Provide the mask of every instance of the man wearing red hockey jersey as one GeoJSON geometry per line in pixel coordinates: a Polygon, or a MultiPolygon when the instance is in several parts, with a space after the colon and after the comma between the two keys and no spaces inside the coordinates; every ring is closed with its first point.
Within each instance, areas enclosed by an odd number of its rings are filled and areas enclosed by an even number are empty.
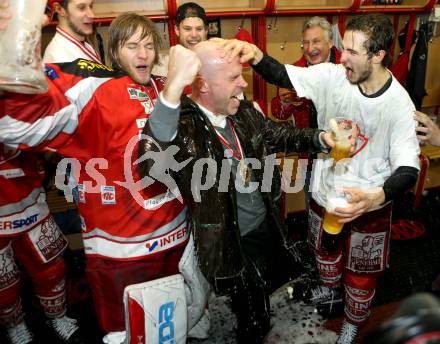
{"type": "Polygon", "coordinates": [[[114,20],[109,29],[109,56],[113,69],[81,59],[71,63],[47,66],[49,89],[48,93],[30,97],[11,93],[1,99],[0,128],[1,141],[13,148],[38,150],[50,149],[74,160],[73,173],[78,178],[79,204],[87,263],[86,273],[91,287],[100,326],[106,332],[124,330],[124,318],[122,295],[125,286],[177,273],[179,260],[189,236],[186,207],[162,184],[157,183],[137,188],[135,183],[140,180],[134,161],[137,157],[137,139],[153,108],[163,86],[163,79],[151,76],[151,68],[156,63],[160,39],[151,20],[135,14],[123,14],[114,20]]]}
{"type": "Polygon", "coordinates": [[[43,163],[41,157],[36,154],[12,149],[0,144],[0,296],[0,324],[6,328],[6,334],[11,344],[25,344],[33,341],[33,335],[25,324],[20,295],[20,273],[15,260],[20,262],[31,278],[35,291],[46,316],[50,319],[48,323],[61,340],[67,343],[82,343],[76,321],[66,316],[65,265],[62,254],[67,245],[67,241],[49,212],[45,192],[42,186],[44,175],[43,163]]]}

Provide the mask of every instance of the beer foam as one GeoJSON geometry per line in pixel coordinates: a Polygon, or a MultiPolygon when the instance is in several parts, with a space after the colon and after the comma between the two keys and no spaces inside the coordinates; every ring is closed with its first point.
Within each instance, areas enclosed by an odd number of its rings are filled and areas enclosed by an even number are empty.
{"type": "Polygon", "coordinates": [[[341,197],[332,197],[327,199],[327,203],[326,210],[330,212],[334,211],[336,207],[337,208],[343,208],[348,207],[349,204],[345,197],[341,197]]]}

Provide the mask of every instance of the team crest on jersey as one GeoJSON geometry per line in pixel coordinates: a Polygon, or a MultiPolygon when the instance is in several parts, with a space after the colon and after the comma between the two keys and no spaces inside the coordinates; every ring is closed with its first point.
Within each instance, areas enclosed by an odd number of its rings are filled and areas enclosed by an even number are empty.
{"type": "Polygon", "coordinates": [[[363,150],[366,146],[368,142],[368,138],[362,133],[360,128],[358,124],[356,124],[356,129],[355,138],[356,140],[355,151],[351,156],[353,157],[363,150]]]}
{"type": "Polygon", "coordinates": [[[101,198],[102,204],[108,205],[109,204],[116,204],[116,194],[115,187],[113,186],[101,186],[101,198]]]}

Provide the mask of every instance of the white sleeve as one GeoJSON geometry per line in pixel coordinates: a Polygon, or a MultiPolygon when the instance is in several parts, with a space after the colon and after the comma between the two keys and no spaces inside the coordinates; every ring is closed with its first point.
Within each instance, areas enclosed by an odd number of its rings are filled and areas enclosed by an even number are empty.
{"type": "Polygon", "coordinates": [[[390,141],[392,143],[390,147],[390,160],[392,173],[400,166],[410,166],[419,169],[419,159],[420,149],[415,130],[416,127],[416,123],[413,118],[413,111],[416,109],[406,109],[406,111],[397,111],[397,114],[394,118],[394,123],[392,130],[390,141]]]}
{"type": "Polygon", "coordinates": [[[330,63],[323,63],[318,65],[308,67],[308,68],[289,65],[285,65],[288,75],[293,86],[299,97],[304,97],[311,100],[315,103],[320,99],[325,99],[330,92],[333,86],[329,86],[341,79],[339,76],[334,74],[340,73],[340,67],[330,63]]]}

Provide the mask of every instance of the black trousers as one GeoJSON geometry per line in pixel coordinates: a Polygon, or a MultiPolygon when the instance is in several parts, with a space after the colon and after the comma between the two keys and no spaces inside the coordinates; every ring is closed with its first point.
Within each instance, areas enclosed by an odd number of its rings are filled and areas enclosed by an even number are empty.
{"type": "Polygon", "coordinates": [[[269,294],[267,288],[267,279],[270,259],[273,251],[273,236],[265,220],[259,227],[241,238],[242,249],[246,259],[246,266],[244,274],[236,280],[235,286],[232,290],[231,295],[233,311],[237,314],[238,329],[237,338],[239,343],[261,343],[270,329],[270,309],[269,294]]]}

